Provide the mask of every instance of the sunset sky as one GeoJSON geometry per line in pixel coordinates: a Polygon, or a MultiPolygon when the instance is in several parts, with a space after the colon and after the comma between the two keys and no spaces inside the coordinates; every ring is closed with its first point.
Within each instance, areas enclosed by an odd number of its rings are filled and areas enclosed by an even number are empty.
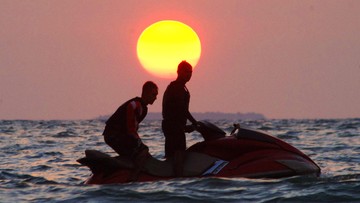
{"type": "Polygon", "coordinates": [[[258,0],[183,0],[179,1],[167,0],[121,0],[74,0],[55,1],[41,0],[0,0],[0,119],[88,119],[110,114],[125,101],[135,96],[140,96],[142,83],[150,79],[159,85],[158,99],[149,108],[149,112],[161,112],[162,95],[166,87],[173,79],[158,78],[145,71],[136,56],[136,43],[142,31],[151,24],[161,20],[175,20],[183,22],[194,29],[200,38],[202,49],[201,57],[187,86],[191,93],[190,111],[193,112],[260,113],[269,118],[341,118],[360,117],[360,1],[356,0],[258,0]]]}

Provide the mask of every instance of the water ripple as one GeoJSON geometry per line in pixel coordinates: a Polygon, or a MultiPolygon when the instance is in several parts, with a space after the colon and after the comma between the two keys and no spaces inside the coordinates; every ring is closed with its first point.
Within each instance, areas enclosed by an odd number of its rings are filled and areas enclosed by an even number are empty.
{"type": "MultiPolygon", "coordinates": [[[[83,185],[83,181],[90,175],[89,169],[80,166],[75,160],[83,156],[85,149],[95,149],[115,155],[112,149],[105,144],[101,135],[104,127],[104,121],[95,120],[63,121],[44,121],[4,120],[0,121],[0,188],[1,202],[172,202],[341,202],[345,201],[360,202],[360,178],[360,119],[313,119],[309,120],[280,119],[276,120],[229,121],[223,120],[213,122],[229,134],[232,129],[232,124],[239,121],[240,125],[265,131],[291,144],[310,156],[322,169],[321,177],[306,176],[275,179],[215,178],[189,179],[176,179],[168,181],[141,183],[118,184],[102,186],[93,185],[87,186],[83,185]]],[[[163,158],[164,152],[164,139],[161,129],[161,121],[146,121],[141,124],[140,134],[144,142],[149,146],[151,154],[157,158],[163,158]]],[[[187,142],[188,146],[204,139],[195,132],[187,135],[187,142]]]]}

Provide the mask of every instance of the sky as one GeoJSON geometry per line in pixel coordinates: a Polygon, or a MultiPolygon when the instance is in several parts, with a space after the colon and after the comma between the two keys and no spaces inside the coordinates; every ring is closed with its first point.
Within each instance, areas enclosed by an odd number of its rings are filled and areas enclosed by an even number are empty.
{"type": "Polygon", "coordinates": [[[149,108],[149,112],[161,112],[162,94],[172,79],[157,78],[143,69],[136,55],[136,43],[142,31],[151,24],[161,20],[177,20],[190,26],[199,36],[202,46],[201,57],[187,86],[191,94],[190,112],[259,113],[270,119],[296,119],[349,118],[360,117],[360,1],[356,0],[257,0],[183,0],[179,1],[169,0],[67,0],[59,1],[37,0],[0,0],[0,119],[89,119],[113,113],[123,102],[136,96],[140,96],[143,83],[148,80],[156,82],[159,87],[158,99],[149,108]]]}

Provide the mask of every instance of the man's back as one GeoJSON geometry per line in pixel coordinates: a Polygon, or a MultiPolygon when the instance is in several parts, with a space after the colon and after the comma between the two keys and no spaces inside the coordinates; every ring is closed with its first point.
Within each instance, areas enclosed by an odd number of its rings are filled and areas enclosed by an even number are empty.
{"type": "Polygon", "coordinates": [[[188,91],[185,86],[185,84],[178,81],[174,81],[169,84],[169,85],[166,90],[163,97],[162,110],[163,118],[164,120],[177,122],[186,123],[186,113],[188,109],[190,97],[190,95],[188,91]]]}

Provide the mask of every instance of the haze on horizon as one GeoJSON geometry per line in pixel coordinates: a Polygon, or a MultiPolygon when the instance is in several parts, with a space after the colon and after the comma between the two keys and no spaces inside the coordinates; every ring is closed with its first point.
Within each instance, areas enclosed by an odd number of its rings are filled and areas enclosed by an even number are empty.
{"type": "Polygon", "coordinates": [[[166,19],[178,20],[190,26],[197,32],[202,44],[202,52],[200,60],[187,87],[191,93],[190,111],[195,112],[205,112],[244,113],[253,112],[262,114],[267,118],[351,118],[360,117],[360,0],[330,0],[326,1],[312,0],[305,1],[297,0],[252,1],[226,0],[140,1],[92,1],[2,0],[0,10],[0,119],[88,119],[103,115],[111,114],[117,107],[130,98],[140,95],[142,83],[150,79],[159,85],[159,95],[154,105],[148,107],[150,112],[160,112],[163,92],[171,80],[158,78],[147,73],[141,66],[136,56],[136,43],[139,36],[146,27],[155,22],[166,19]]]}

